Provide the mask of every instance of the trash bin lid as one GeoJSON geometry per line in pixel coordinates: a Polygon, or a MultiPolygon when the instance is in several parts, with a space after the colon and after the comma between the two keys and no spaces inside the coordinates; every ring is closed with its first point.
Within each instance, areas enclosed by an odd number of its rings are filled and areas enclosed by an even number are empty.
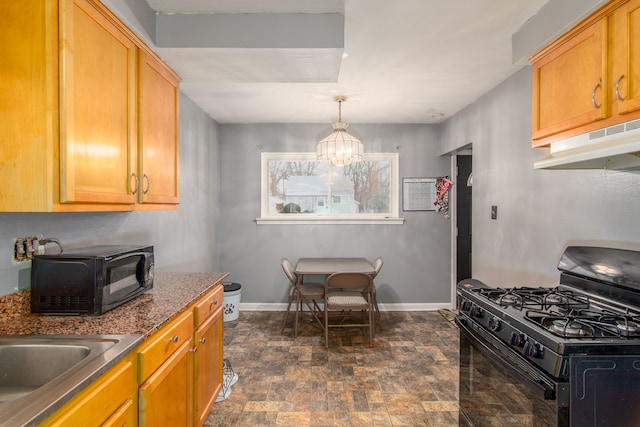
{"type": "Polygon", "coordinates": [[[241,285],[239,283],[227,282],[223,282],[224,292],[230,292],[237,291],[241,289],[241,285]]]}

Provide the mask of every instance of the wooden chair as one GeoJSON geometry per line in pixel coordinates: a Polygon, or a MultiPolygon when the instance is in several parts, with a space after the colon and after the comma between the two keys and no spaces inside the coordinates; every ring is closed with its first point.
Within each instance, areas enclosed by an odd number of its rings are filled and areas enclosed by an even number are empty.
{"type": "Polygon", "coordinates": [[[288,305],[283,322],[281,333],[283,333],[291,309],[291,305],[295,302],[296,308],[294,330],[294,337],[297,337],[299,315],[303,310],[305,305],[318,323],[323,327],[323,323],[318,316],[322,311],[317,302],[324,300],[325,291],[324,284],[318,283],[299,283],[294,267],[288,259],[282,257],[281,265],[284,272],[289,281],[289,288],[288,305]]]}
{"type": "Polygon", "coordinates": [[[328,334],[329,328],[362,327],[369,327],[370,346],[373,346],[374,325],[373,318],[373,303],[372,292],[373,282],[371,274],[350,272],[340,272],[329,275],[325,283],[324,318],[325,339],[326,347],[329,348],[328,334]],[[359,323],[329,323],[329,311],[351,312],[354,315],[356,310],[361,315],[366,314],[367,322],[362,321],[359,323]]]}

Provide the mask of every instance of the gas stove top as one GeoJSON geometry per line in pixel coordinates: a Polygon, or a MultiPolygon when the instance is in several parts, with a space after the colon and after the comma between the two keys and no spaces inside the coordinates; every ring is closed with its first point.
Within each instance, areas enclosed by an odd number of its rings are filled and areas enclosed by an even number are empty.
{"type": "Polygon", "coordinates": [[[470,279],[461,281],[457,287],[459,315],[470,320],[477,333],[495,337],[553,376],[558,378],[566,375],[568,358],[573,354],[640,354],[640,252],[603,248],[581,247],[570,247],[565,250],[558,267],[561,272],[560,283],[554,287],[529,287],[493,288],[478,280],[470,279]]]}
{"type": "Polygon", "coordinates": [[[575,289],[559,286],[552,288],[541,288],[522,287],[505,289],[501,288],[474,288],[471,292],[477,292],[480,298],[486,298],[503,308],[508,308],[521,312],[523,317],[546,330],[562,338],[578,338],[591,339],[603,337],[614,338],[640,338],[640,312],[632,311],[627,307],[616,306],[602,300],[597,296],[593,296],[575,289]]]}

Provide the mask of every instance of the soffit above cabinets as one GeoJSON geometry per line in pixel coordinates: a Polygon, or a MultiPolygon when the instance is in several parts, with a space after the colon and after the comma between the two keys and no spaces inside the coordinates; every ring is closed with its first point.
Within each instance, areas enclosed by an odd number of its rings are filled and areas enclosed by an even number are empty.
{"type": "Polygon", "coordinates": [[[182,78],[181,90],[219,123],[330,123],[336,120],[333,96],[344,95],[349,98],[349,109],[345,121],[352,123],[440,123],[476,100],[523,66],[512,62],[512,35],[548,2],[565,0],[459,0],[455,2],[428,0],[326,0],[147,0],[147,3],[133,0],[102,0],[141,37],[155,45],[155,50],[182,78]]]}

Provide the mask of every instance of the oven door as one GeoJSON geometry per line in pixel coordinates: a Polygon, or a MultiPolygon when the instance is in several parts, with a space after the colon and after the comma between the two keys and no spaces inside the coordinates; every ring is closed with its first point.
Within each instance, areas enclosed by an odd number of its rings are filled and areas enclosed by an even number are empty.
{"type": "Polygon", "coordinates": [[[568,427],[568,384],[556,382],[520,355],[464,314],[460,314],[455,320],[460,329],[460,363],[459,380],[460,412],[459,425],[477,427],[503,425],[534,426],[557,426],[568,427]]]}
{"type": "Polygon", "coordinates": [[[571,379],[571,421],[573,426],[605,426],[628,427],[638,426],[640,422],[640,356],[590,355],[572,356],[570,361],[571,379]]]}

